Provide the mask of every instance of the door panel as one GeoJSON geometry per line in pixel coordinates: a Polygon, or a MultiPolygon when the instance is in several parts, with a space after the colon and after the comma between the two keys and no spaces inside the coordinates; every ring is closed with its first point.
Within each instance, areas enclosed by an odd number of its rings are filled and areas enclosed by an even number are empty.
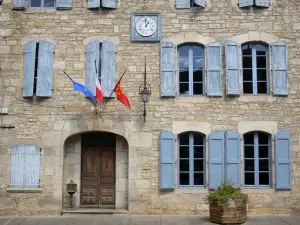
{"type": "Polygon", "coordinates": [[[116,152],[112,151],[105,150],[101,152],[101,163],[100,182],[100,204],[115,204],[115,153],[116,152]]]}

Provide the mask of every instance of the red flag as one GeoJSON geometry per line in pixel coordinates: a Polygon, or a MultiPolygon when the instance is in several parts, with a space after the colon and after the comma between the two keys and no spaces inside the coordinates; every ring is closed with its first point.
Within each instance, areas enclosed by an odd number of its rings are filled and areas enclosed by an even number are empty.
{"type": "Polygon", "coordinates": [[[101,102],[102,104],[103,99],[103,95],[101,87],[99,81],[98,77],[96,77],[96,96],[100,104],[101,102]]]}
{"type": "Polygon", "coordinates": [[[128,108],[132,107],[130,105],[130,103],[127,97],[123,91],[120,85],[121,79],[122,81],[123,75],[124,75],[126,71],[125,71],[117,83],[113,91],[115,92],[117,96],[117,100],[118,100],[128,107],[128,108]]]}

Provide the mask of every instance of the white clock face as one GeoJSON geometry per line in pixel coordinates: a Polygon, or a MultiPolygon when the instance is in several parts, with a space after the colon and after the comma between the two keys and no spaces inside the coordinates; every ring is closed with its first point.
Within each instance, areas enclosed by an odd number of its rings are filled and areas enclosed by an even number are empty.
{"type": "Polygon", "coordinates": [[[152,35],[156,32],[157,28],[157,24],[155,20],[153,18],[149,17],[143,17],[137,21],[136,25],[136,29],[137,33],[141,35],[142,36],[148,37],[152,35]]]}

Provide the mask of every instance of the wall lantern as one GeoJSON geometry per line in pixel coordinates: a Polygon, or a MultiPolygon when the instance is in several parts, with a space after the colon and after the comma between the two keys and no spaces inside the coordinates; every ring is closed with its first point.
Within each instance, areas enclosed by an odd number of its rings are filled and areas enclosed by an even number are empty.
{"type": "Polygon", "coordinates": [[[149,100],[151,95],[151,87],[148,83],[147,85],[146,76],[146,56],[145,58],[145,67],[144,80],[144,84],[140,85],[139,90],[140,98],[142,103],[143,101],[144,105],[144,114],[143,112],[144,119],[144,123],[146,120],[146,103],[150,101],[149,100]]]}

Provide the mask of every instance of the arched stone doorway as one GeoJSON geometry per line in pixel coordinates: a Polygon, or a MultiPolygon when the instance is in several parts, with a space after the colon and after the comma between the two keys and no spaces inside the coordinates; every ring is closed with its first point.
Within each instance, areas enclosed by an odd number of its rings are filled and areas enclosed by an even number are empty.
{"type": "Polygon", "coordinates": [[[75,208],[88,208],[111,209],[128,209],[128,144],[125,138],[117,134],[106,132],[85,132],[69,137],[65,142],[63,164],[63,208],[67,208],[69,203],[69,197],[66,191],[66,184],[73,180],[77,185],[77,192],[73,195],[73,200],[75,208]]]}

